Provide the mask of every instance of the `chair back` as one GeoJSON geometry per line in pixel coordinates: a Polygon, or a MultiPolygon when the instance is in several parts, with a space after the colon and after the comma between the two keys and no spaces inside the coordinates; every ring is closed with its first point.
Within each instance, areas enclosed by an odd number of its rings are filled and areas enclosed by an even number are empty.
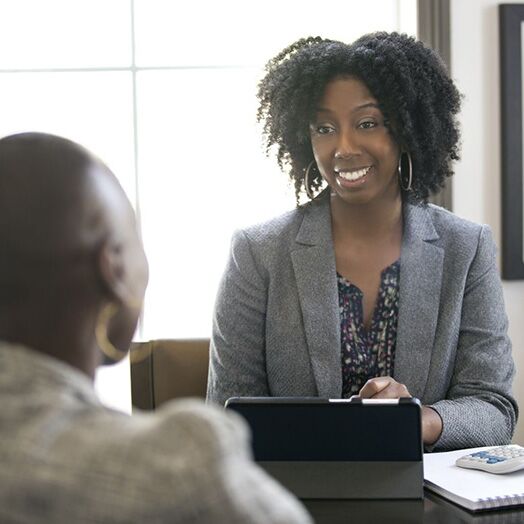
{"type": "Polygon", "coordinates": [[[187,397],[195,397],[206,398],[209,351],[209,339],[164,339],[145,342],[132,343],[131,354],[138,357],[137,361],[131,363],[131,378],[132,400],[133,407],[145,410],[152,410],[171,399],[187,397]]]}

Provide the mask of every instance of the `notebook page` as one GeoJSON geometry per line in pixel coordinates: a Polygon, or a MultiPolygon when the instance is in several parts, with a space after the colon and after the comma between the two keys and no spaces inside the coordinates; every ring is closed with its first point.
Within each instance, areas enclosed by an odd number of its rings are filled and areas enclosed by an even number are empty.
{"type": "Polygon", "coordinates": [[[524,470],[506,474],[497,475],[477,470],[472,470],[461,468],[455,465],[455,461],[460,457],[467,454],[486,449],[491,449],[487,447],[472,448],[449,452],[435,453],[424,453],[424,478],[448,492],[472,501],[476,501],[484,499],[517,495],[524,496],[524,470]]]}

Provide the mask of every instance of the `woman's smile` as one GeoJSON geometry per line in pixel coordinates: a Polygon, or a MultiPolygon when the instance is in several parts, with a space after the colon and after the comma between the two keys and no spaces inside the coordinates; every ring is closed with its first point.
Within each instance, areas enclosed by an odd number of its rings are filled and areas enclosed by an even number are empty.
{"type": "Polygon", "coordinates": [[[340,168],[335,167],[334,171],[335,171],[336,176],[339,183],[347,187],[351,187],[356,186],[365,182],[368,176],[372,174],[372,166],[368,166],[366,167],[354,169],[340,168]]]}

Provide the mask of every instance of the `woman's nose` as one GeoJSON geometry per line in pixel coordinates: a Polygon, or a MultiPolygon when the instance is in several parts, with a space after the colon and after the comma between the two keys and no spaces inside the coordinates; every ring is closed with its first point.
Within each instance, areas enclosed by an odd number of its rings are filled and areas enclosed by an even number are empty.
{"type": "Polygon", "coordinates": [[[335,152],[335,158],[341,158],[339,159],[349,158],[360,153],[360,147],[357,142],[354,135],[349,132],[344,132],[339,135],[339,138],[335,152]]]}

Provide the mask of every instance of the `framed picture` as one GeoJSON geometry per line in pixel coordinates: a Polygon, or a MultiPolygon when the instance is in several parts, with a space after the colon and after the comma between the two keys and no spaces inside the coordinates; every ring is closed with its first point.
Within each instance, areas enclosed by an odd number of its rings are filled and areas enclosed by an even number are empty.
{"type": "Polygon", "coordinates": [[[501,4],[499,8],[501,95],[501,124],[502,214],[502,277],[509,280],[524,279],[524,215],[523,211],[524,189],[523,150],[523,67],[524,4],[501,4]]]}

